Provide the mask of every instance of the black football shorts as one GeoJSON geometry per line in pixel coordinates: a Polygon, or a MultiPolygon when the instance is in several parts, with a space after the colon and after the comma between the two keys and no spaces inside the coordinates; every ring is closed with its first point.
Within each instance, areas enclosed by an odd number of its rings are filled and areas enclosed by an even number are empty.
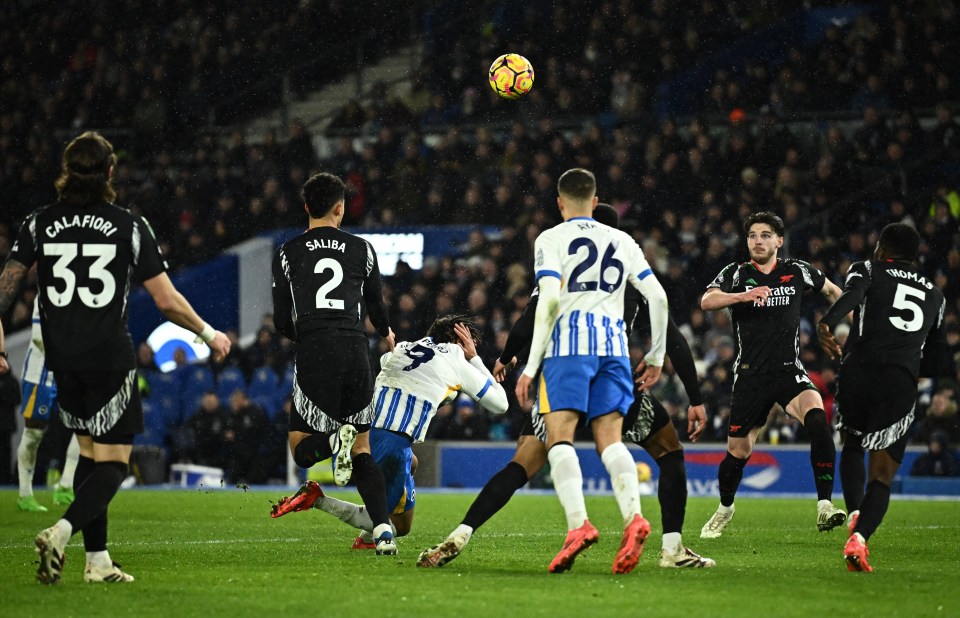
{"type": "Polygon", "coordinates": [[[78,434],[91,436],[94,442],[105,444],[132,444],[135,435],[144,432],[144,419],[137,381],[136,370],[124,371],[61,371],[56,373],[57,395],[64,425],[78,434]]]}
{"type": "Polygon", "coordinates": [[[839,426],[845,433],[847,441],[854,439],[866,450],[886,450],[897,462],[902,461],[906,445],[906,436],[914,420],[917,395],[917,382],[907,369],[898,365],[877,364],[873,365],[842,365],[838,378],[838,387],[835,402],[835,412],[839,418],[839,426]]]}
{"type": "Polygon", "coordinates": [[[728,437],[746,437],[752,429],[764,426],[770,411],[775,403],[786,409],[787,405],[805,390],[817,390],[804,370],[795,370],[773,373],[740,375],[736,377],[732,394],[731,409],[728,431],[728,437]]]}

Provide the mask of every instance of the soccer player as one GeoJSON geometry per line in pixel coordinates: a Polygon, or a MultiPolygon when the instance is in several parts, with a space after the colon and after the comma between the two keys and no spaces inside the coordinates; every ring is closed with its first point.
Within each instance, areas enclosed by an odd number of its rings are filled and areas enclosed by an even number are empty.
{"type": "MultiPolygon", "coordinates": [[[[474,321],[463,314],[439,317],[430,328],[426,337],[418,341],[398,343],[394,351],[383,355],[374,390],[376,394],[372,403],[373,419],[370,442],[374,459],[384,473],[387,487],[387,502],[397,537],[408,534],[412,526],[415,503],[412,444],[424,441],[431,420],[440,406],[450,402],[462,391],[496,415],[505,413],[508,406],[506,393],[477,355],[476,348],[480,337],[474,321]]],[[[363,506],[325,496],[317,482],[307,481],[295,495],[281,500],[272,510],[272,517],[313,508],[322,510],[363,531],[354,544],[355,549],[365,548],[372,539],[373,522],[363,506]]]]}
{"type": "MultiPolygon", "coordinates": [[[[645,448],[660,468],[658,490],[663,530],[660,566],[666,568],[694,568],[716,566],[714,560],[700,556],[683,545],[681,536],[687,496],[687,487],[682,445],[667,412],[654,396],[637,385],[634,390],[634,400],[624,421],[624,437],[645,448]]],[[[422,552],[417,564],[422,567],[442,567],[461,553],[479,527],[505,506],[512,496],[540,471],[547,461],[546,434],[536,403],[522,425],[516,451],[511,461],[488,481],[468,510],[460,525],[441,543],[422,552]]],[[[671,318],[668,322],[666,350],[689,396],[688,430],[692,442],[696,442],[706,425],[706,413],[703,405],[693,358],[686,340],[671,318]]],[[[535,288],[521,318],[512,326],[507,342],[494,368],[494,376],[501,382],[516,363],[516,355],[531,342],[539,290],[535,288]]],[[[649,328],[649,310],[641,295],[632,287],[626,288],[625,303],[626,328],[649,328]]],[[[601,203],[592,211],[596,222],[615,228],[619,226],[619,215],[611,205],[601,203]]]]}
{"type": "MultiPolygon", "coordinates": [[[[106,549],[108,506],[127,474],[134,435],[143,430],[143,414],[136,385],[135,355],[127,324],[128,293],[132,282],[141,281],[165,318],[193,332],[211,347],[215,359],[229,353],[230,340],[201,319],[170,281],[152,231],[144,219],[112,203],[116,196],[111,180],[116,159],[111,143],[96,132],[85,132],[69,143],[63,152],[61,173],[55,183],[59,200],[32,212],[24,221],[0,279],[0,312],[6,311],[14,299],[24,273],[36,262],[38,268],[40,317],[47,367],[57,375],[58,399],[63,424],[77,434],[81,452],[74,479],[75,499],[55,525],[40,532],[35,541],[39,555],[38,580],[49,585],[60,581],[66,545],[74,532],[83,531],[86,559],[85,582],[131,582],[133,577],[119,569],[106,549]]],[[[0,355],[0,373],[10,369],[0,355]]],[[[3,348],[3,334],[0,328],[0,353],[3,348]]]]}
{"type": "Polygon", "coordinates": [[[589,522],[584,501],[581,468],[572,442],[578,422],[584,417],[591,428],[598,453],[608,471],[624,523],[623,539],[612,568],[615,573],[629,573],[637,564],[651,526],[641,515],[636,464],[621,438],[623,418],[633,402],[633,386],[623,314],[625,285],[628,281],[646,297],[650,305],[652,344],[640,382],[648,388],[659,378],[665,351],[667,307],[666,293],[653,274],[635,241],[627,234],[596,222],[590,215],[597,203],[595,177],[591,172],[577,167],[564,173],[558,181],[558,206],[564,222],[540,234],[535,243],[535,265],[540,297],[535,314],[535,327],[528,360],[515,389],[520,405],[526,407],[533,378],[544,364],[539,384],[539,411],[546,425],[548,457],[556,491],[567,518],[568,534],[561,550],[548,567],[554,573],[570,570],[577,555],[598,540],[598,530],[589,522]]]}
{"type": "Polygon", "coordinates": [[[841,348],[831,332],[850,311],[854,312],[854,325],[845,346],[838,382],[837,406],[844,438],[840,474],[847,507],[851,510],[850,536],[842,551],[848,570],[871,572],[867,542],[882,521],[889,505],[891,484],[904,455],[909,430],[914,420],[918,376],[923,375],[937,376],[948,347],[943,329],[945,302],[943,293],[914,267],[920,243],[918,232],[908,225],[896,223],[886,226],[881,232],[873,259],[853,264],[848,272],[843,294],[818,323],[818,340],[831,359],[841,357],[841,348]],[[864,450],[869,451],[869,474],[864,465],[864,450]]]}
{"type": "Polygon", "coordinates": [[[370,242],[339,229],[344,215],[344,185],[337,176],[322,172],[308,179],[301,191],[309,221],[308,230],[279,247],[273,261],[273,318],[276,329],[296,344],[296,359],[288,440],[296,465],[307,468],[334,455],[334,482],[343,487],[352,477],[373,522],[378,555],[396,555],[397,549],[390,525],[384,477],[371,455],[369,436],[373,382],[362,310],[364,304],[371,322],[393,351],[395,339],[388,320],[376,254],[370,242]]]}
{"type": "Polygon", "coordinates": [[[774,403],[780,404],[788,414],[804,424],[811,441],[811,463],[818,495],[817,526],[820,531],[830,530],[846,521],[846,513],[831,504],[836,451],[820,394],[810,380],[800,360],[799,332],[802,295],[809,290],[820,291],[831,303],[839,297],[841,291],[819,271],[801,260],[777,258],[778,250],[783,245],[784,225],[780,217],[768,212],[757,212],[747,217],[744,226],[751,260],[747,262],[729,264],[718,274],[701,299],[701,308],[707,312],[730,308],[735,331],[737,355],[733,365],[734,385],[728,431],[727,453],[718,470],[720,506],[701,530],[701,538],[719,538],[734,515],[734,499],[757,437],[774,403]]]}
{"type": "MultiPolygon", "coordinates": [[[[24,362],[22,377],[22,413],[26,424],[17,451],[19,486],[19,498],[16,504],[20,510],[34,512],[46,512],[47,508],[36,501],[32,485],[38,449],[52,415],[59,412],[56,396],[56,385],[53,372],[48,370],[45,363],[42,333],[40,326],[39,303],[35,301],[30,345],[24,362]]],[[[79,444],[75,435],[71,434],[61,476],[54,488],[53,501],[55,505],[68,506],[74,499],[73,481],[79,455],[79,444]]]]}

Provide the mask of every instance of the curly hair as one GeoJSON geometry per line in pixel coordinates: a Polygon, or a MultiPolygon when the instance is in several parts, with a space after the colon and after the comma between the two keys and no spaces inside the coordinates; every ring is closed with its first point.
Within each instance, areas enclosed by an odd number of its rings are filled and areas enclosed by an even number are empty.
{"type": "Polygon", "coordinates": [[[117,161],[112,144],[98,132],[88,130],[74,139],[66,147],[62,156],[61,173],[54,183],[59,200],[73,206],[85,206],[103,201],[110,203],[116,198],[116,192],[112,185],[111,170],[117,161]]]}
{"type": "Polygon", "coordinates": [[[427,336],[431,337],[437,343],[459,343],[460,340],[455,331],[454,326],[459,323],[464,325],[470,332],[476,346],[482,342],[482,335],[479,329],[477,321],[475,317],[465,314],[450,314],[436,319],[427,332],[427,336]]]}

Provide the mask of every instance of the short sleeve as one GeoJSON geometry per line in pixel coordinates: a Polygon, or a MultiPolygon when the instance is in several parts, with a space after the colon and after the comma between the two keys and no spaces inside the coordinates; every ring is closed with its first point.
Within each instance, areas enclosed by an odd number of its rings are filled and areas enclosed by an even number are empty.
{"type": "Polygon", "coordinates": [[[137,216],[134,221],[133,245],[137,266],[137,276],[140,281],[146,281],[166,271],[168,266],[162,256],[152,228],[143,217],[137,216]]]}
{"type": "Polygon", "coordinates": [[[860,289],[865,289],[869,287],[871,282],[871,273],[866,262],[857,262],[852,264],[848,271],[844,281],[844,291],[854,291],[860,289]]]}
{"type": "Polygon", "coordinates": [[[16,240],[8,257],[8,261],[16,261],[24,265],[29,268],[36,260],[36,214],[34,213],[26,218],[22,224],[18,233],[16,240]]]}
{"type": "Polygon", "coordinates": [[[734,280],[738,265],[735,263],[731,263],[721,270],[711,283],[707,285],[707,289],[718,289],[723,292],[727,293],[731,292],[734,286],[734,280]]]}
{"type": "Polygon", "coordinates": [[[823,287],[827,277],[820,271],[807,262],[800,260],[796,260],[796,264],[801,271],[804,284],[806,290],[820,291],[823,287]]]}
{"type": "Polygon", "coordinates": [[[643,280],[650,275],[654,274],[652,269],[646,259],[642,250],[636,242],[625,234],[628,249],[630,257],[630,261],[632,274],[636,275],[639,280],[643,280]]]}
{"type": "Polygon", "coordinates": [[[538,280],[542,277],[547,276],[555,277],[559,280],[562,280],[562,258],[557,248],[556,243],[549,234],[544,233],[539,236],[535,243],[535,279],[538,280]]]}

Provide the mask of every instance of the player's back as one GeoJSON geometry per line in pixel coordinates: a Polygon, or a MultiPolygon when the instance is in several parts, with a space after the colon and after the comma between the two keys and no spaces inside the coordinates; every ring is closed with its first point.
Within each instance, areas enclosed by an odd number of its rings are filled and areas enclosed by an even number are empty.
{"type": "Polygon", "coordinates": [[[436,409],[456,396],[461,386],[461,372],[459,368],[465,361],[463,350],[458,345],[450,343],[435,343],[429,336],[418,341],[397,343],[392,353],[385,354],[381,370],[376,379],[373,403],[376,415],[373,426],[409,434],[416,441],[422,440],[426,428],[436,409]]]}
{"type": "Polygon", "coordinates": [[[852,265],[847,278],[862,277],[869,283],[864,299],[854,312],[854,322],[845,349],[845,363],[869,364],[876,363],[900,365],[910,370],[915,378],[919,374],[922,352],[931,330],[941,327],[945,306],[943,293],[911,264],[904,262],[871,260],[852,265]]]}
{"type": "Polygon", "coordinates": [[[40,312],[48,367],[56,371],[77,368],[95,359],[98,369],[132,369],[135,365],[132,342],[127,329],[127,298],[142,255],[141,246],[152,233],[143,219],[118,206],[104,202],[77,208],[59,202],[36,210],[24,224],[32,238],[38,270],[40,312]]]}
{"type": "Polygon", "coordinates": [[[644,278],[651,273],[636,243],[628,234],[597,222],[589,218],[572,218],[542,233],[538,241],[536,260],[537,278],[547,275],[557,276],[561,280],[558,316],[546,353],[546,357],[582,355],[611,356],[626,356],[628,352],[623,319],[625,290],[630,277],[644,278]]]}
{"type": "Polygon", "coordinates": [[[370,243],[359,237],[331,226],[320,226],[308,230],[281,246],[278,252],[284,273],[291,288],[297,331],[300,336],[319,330],[335,330],[364,332],[361,320],[364,283],[374,267],[375,255],[370,243]]]}

